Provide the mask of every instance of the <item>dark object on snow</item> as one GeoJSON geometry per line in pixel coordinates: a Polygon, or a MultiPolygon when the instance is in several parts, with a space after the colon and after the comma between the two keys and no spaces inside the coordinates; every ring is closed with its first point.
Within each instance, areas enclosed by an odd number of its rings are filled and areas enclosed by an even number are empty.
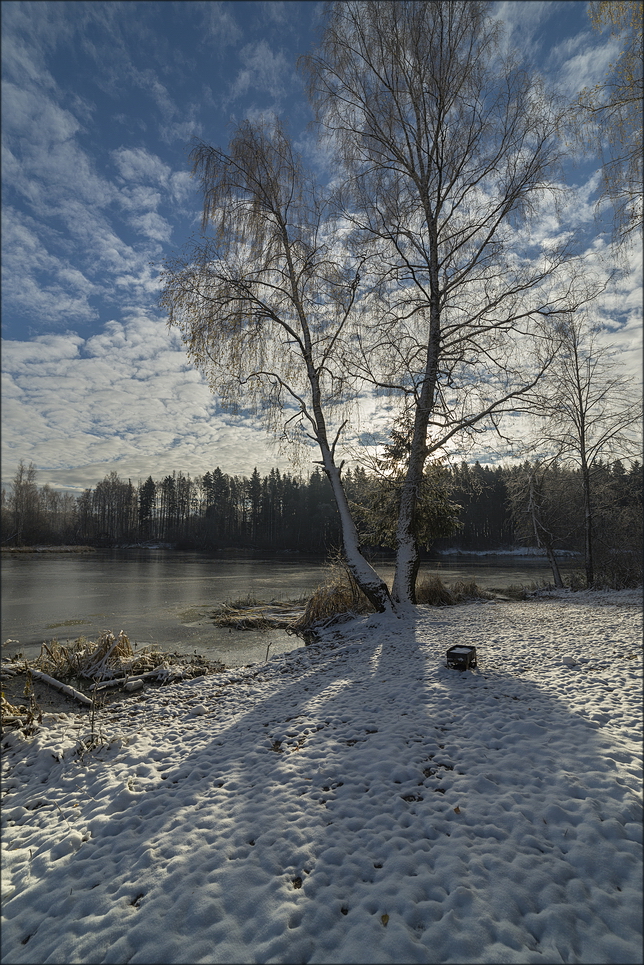
{"type": "Polygon", "coordinates": [[[449,648],[447,652],[447,667],[462,670],[477,668],[476,648],[472,646],[458,645],[449,648]]]}

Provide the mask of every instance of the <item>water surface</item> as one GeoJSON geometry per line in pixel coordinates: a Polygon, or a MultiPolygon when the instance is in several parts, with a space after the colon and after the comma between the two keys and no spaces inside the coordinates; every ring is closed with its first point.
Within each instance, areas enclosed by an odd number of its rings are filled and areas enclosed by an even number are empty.
{"type": "MultiPolygon", "coordinates": [[[[328,571],[323,562],[295,555],[278,559],[250,559],[240,556],[223,557],[167,550],[134,549],[126,550],[100,550],[90,554],[2,554],[2,654],[21,652],[29,659],[39,654],[42,642],[56,637],[61,643],[84,635],[93,640],[105,629],[117,634],[122,628],[137,646],[152,645],[189,654],[195,651],[233,666],[264,660],[269,643],[271,655],[304,645],[302,639],[281,631],[231,631],[213,626],[210,615],[214,606],[249,596],[261,601],[297,599],[309,595],[325,578],[328,571]]],[[[484,588],[503,588],[514,582],[527,584],[551,577],[542,560],[529,558],[444,556],[439,563],[424,564],[420,573],[438,572],[445,581],[473,578],[484,588]]],[[[376,565],[385,580],[393,579],[393,565],[376,565]]]]}

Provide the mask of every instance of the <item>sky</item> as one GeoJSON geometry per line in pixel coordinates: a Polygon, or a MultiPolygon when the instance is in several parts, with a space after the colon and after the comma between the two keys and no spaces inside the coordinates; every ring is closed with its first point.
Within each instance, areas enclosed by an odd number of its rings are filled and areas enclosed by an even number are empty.
{"type": "MultiPolygon", "coordinates": [[[[177,255],[199,228],[201,209],[197,185],[190,177],[189,153],[195,137],[225,148],[232,130],[241,121],[269,111],[287,119],[290,131],[303,155],[315,161],[316,147],[297,57],[310,50],[323,19],[323,5],[315,2],[12,2],[2,2],[2,484],[8,486],[20,459],[37,467],[37,484],[80,492],[113,471],[134,482],[181,471],[196,477],[218,466],[229,474],[267,473],[272,467],[292,468],[288,455],[279,451],[252,416],[225,414],[200,375],[188,362],[178,333],[169,330],[158,303],[163,259],[177,255]]],[[[571,100],[580,88],[600,81],[616,50],[613,39],[591,30],[585,2],[501,2],[493,10],[507,24],[509,36],[571,100]]],[[[641,255],[631,254],[631,268],[604,295],[603,316],[627,372],[641,373],[641,255]]],[[[593,219],[599,162],[592,159],[572,171],[577,222],[587,237],[589,259],[605,250],[605,229],[593,219]]],[[[370,429],[384,426],[386,411],[382,408],[365,411],[370,429]]]]}

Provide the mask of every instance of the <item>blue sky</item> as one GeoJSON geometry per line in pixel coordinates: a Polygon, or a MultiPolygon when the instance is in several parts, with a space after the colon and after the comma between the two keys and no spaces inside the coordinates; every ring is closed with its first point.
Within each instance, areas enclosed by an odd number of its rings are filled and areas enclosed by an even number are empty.
{"type": "MultiPolygon", "coordinates": [[[[315,147],[302,80],[296,69],[297,56],[309,50],[321,21],[323,6],[315,2],[61,2],[2,2],[2,134],[3,138],[2,319],[2,482],[8,484],[21,458],[38,466],[38,483],[77,490],[92,486],[112,469],[133,481],[181,470],[197,476],[218,465],[224,472],[247,474],[289,464],[251,419],[223,414],[198,373],[188,365],[178,334],[169,332],[158,304],[160,270],[165,257],[177,253],[199,227],[200,198],[190,177],[188,155],[194,137],[225,147],[232,127],[244,119],[270,110],[284,117],[301,150],[315,161],[315,147]]],[[[504,2],[493,8],[506,23],[510,37],[568,97],[600,79],[615,52],[614,42],[590,28],[585,2],[504,2]]],[[[628,369],[638,373],[641,365],[641,256],[632,254],[632,269],[607,295],[603,305],[628,369]]],[[[577,192],[578,222],[588,236],[589,258],[605,244],[592,212],[598,165],[591,159],[571,173],[577,192]]]]}

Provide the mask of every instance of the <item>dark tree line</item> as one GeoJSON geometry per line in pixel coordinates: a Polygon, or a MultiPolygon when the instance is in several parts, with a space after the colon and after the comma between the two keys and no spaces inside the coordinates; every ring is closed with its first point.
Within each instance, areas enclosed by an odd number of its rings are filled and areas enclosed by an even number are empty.
{"type": "Polygon", "coordinates": [[[250,477],[224,474],[218,467],[194,479],[188,474],[174,472],[156,480],[150,476],[137,484],[121,479],[114,470],[95,486],[76,496],[36,485],[34,465],[26,467],[21,463],[9,491],[2,490],[2,514],[3,546],[68,543],[110,546],[137,543],[163,542],[186,548],[205,549],[239,548],[307,551],[316,554],[325,554],[338,540],[338,518],[328,481],[318,469],[305,480],[273,468],[263,479],[255,469],[250,477]]]}
{"type": "MultiPolygon", "coordinates": [[[[240,548],[262,551],[296,551],[323,556],[341,545],[339,516],[328,479],[317,469],[305,479],[274,469],[263,478],[255,468],[250,477],[225,474],[218,468],[194,478],[181,472],[133,484],[113,472],[79,497],[37,486],[35,467],[21,463],[9,492],[2,491],[3,546],[66,543],[112,546],[135,543],[164,542],[182,548],[213,550],[240,548]]],[[[580,471],[535,461],[509,467],[465,463],[440,470],[440,487],[428,470],[427,483],[434,512],[423,538],[425,549],[491,550],[521,546],[542,547],[556,555],[561,549],[584,550],[584,497],[580,471]],[[439,516],[450,511],[449,527],[439,516]],[[432,538],[432,533],[449,532],[453,535],[432,538]]],[[[595,551],[600,572],[611,576],[612,583],[638,583],[642,577],[642,465],[636,461],[628,468],[618,461],[611,464],[598,461],[593,468],[595,551]]],[[[392,502],[372,474],[360,468],[343,473],[348,500],[358,511],[364,541],[373,550],[381,549],[368,534],[386,530],[386,513],[392,514],[392,502]],[[363,521],[381,512],[380,524],[370,529],[363,521]]]]}

